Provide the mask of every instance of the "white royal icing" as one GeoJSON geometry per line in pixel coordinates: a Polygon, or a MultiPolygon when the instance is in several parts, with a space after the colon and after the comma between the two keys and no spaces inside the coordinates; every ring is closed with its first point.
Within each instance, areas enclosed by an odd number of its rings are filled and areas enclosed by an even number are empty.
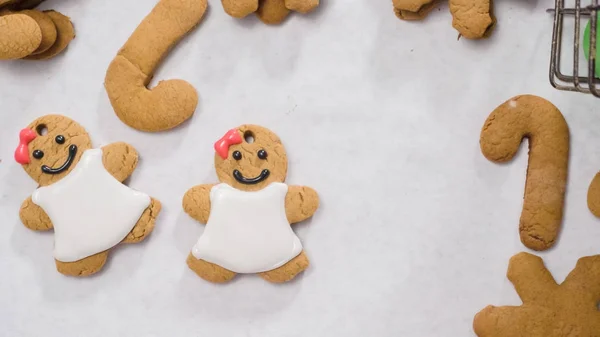
{"type": "Polygon", "coordinates": [[[54,254],[55,259],[64,262],[73,262],[109,249],[122,241],[135,225],[151,201],[148,195],[131,189],[114,178],[105,168],[102,161],[103,154],[101,149],[91,149],[84,152],[76,166],[69,174],[57,182],[53,184],[39,188],[32,195],[32,201],[46,212],[53,224],[55,233],[54,254]]]}
{"type": "Polygon", "coordinates": [[[287,185],[282,183],[273,183],[260,191],[252,192],[240,191],[226,184],[222,183],[213,187],[210,192],[211,209],[209,218],[204,232],[191,252],[195,257],[218,265],[237,273],[257,273],[275,269],[283,265],[301,253],[302,247],[300,241],[291,228],[285,212],[285,199],[288,189],[287,185]]]}

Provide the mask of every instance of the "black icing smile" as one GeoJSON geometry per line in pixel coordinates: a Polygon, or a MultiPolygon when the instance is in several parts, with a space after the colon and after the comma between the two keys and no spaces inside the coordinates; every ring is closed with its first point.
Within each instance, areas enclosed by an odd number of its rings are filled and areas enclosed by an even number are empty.
{"type": "Polygon", "coordinates": [[[257,184],[263,181],[269,177],[270,171],[267,169],[263,169],[265,170],[262,170],[259,176],[252,178],[246,178],[242,175],[240,171],[236,170],[233,171],[233,175],[236,180],[241,183],[250,185],[253,184],[257,184]]]}
{"type": "Polygon", "coordinates": [[[74,160],[77,152],[77,146],[75,145],[70,145],[68,151],[69,149],[69,152],[67,160],[60,167],[56,168],[52,168],[45,165],[42,166],[41,169],[44,173],[51,174],[58,174],[68,169],[74,160]]]}

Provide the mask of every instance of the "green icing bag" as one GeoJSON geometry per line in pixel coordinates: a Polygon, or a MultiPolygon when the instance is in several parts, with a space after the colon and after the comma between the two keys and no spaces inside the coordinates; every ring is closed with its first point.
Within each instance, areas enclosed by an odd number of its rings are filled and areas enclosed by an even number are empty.
{"type": "MultiPolygon", "coordinates": [[[[596,15],[598,18],[596,28],[596,48],[595,67],[595,71],[596,77],[600,77],[600,54],[598,53],[600,49],[600,13],[596,15]]],[[[584,53],[586,59],[590,59],[588,58],[590,47],[590,41],[591,19],[587,24],[584,31],[583,44],[584,53]]]]}

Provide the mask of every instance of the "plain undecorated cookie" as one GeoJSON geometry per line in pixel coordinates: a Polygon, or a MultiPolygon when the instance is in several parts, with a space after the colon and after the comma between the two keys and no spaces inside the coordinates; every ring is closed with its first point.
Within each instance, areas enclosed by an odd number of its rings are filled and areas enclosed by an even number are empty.
{"type": "Polygon", "coordinates": [[[28,56],[23,59],[29,60],[43,60],[52,58],[64,51],[70,43],[75,37],[75,30],[70,18],[58,12],[50,10],[44,12],[53,22],[57,31],[57,37],[55,43],[50,48],[43,52],[38,54],[28,56]]]}
{"type": "Polygon", "coordinates": [[[256,13],[258,17],[263,23],[270,24],[279,24],[289,15],[290,11],[285,4],[285,0],[261,0],[259,8],[256,13]]]}
{"type": "Polygon", "coordinates": [[[492,13],[492,0],[449,0],[449,8],[453,18],[452,25],[460,34],[462,36],[469,39],[478,39],[488,36],[495,23],[495,18],[492,13]]]}
{"type": "Polygon", "coordinates": [[[473,326],[475,333],[481,337],[600,337],[600,313],[598,306],[600,299],[600,255],[581,258],[575,267],[562,284],[558,284],[546,268],[541,258],[527,253],[520,253],[511,258],[508,270],[507,277],[513,284],[523,303],[521,306],[508,306],[500,307],[488,306],[475,316],[473,326]]]}
{"type": "Polygon", "coordinates": [[[22,14],[8,14],[10,15],[0,16],[0,31],[11,33],[6,33],[0,34],[0,59],[6,60],[23,58],[35,51],[40,45],[42,41],[42,32],[40,27],[36,21],[28,15],[22,14]]]}
{"type": "Polygon", "coordinates": [[[142,131],[155,132],[174,128],[192,116],[198,103],[198,95],[193,86],[182,80],[161,81],[153,90],[146,87],[152,78],[155,70],[174,45],[200,23],[208,5],[206,0],[161,0],[139,25],[112,61],[107,71],[104,84],[112,106],[116,114],[121,121],[131,127],[142,131]]]}
{"type": "Polygon", "coordinates": [[[489,116],[483,125],[480,137],[480,145],[482,153],[489,160],[497,163],[510,161],[517,152],[523,139],[529,138],[529,156],[523,206],[519,226],[521,240],[525,246],[536,251],[545,250],[553,246],[558,236],[561,227],[568,170],[569,150],[569,132],[567,124],[561,112],[551,103],[543,98],[531,95],[521,95],[510,99],[495,109],[489,116]]]}
{"type": "Polygon", "coordinates": [[[42,34],[42,39],[40,45],[32,54],[33,55],[42,53],[46,51],[54,45],[57,39],[57,29],[55,24],[53,20],[50,16],[45,13],[35,10],[24,10],[18,13],[27,15],[34,19],[40,27],[42,34]]]}
{"type": "Polygon", "coordinates": [[[259,6],[259,0],[221,0],[224,11],[229,15],[236,18],[242,18],[248,16],[248,15],[257,11],[259,6]]]}

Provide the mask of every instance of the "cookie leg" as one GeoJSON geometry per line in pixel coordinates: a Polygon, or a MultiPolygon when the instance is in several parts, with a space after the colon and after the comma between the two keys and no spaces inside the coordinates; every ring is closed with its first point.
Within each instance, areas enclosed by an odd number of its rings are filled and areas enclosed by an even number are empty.
{"type": "Polygon", "coordinates": [[[242,18],[258,10],[258,0],[221,0],[224,11],[229,15],[236,18],[242,18]]]}
{"type": "Polygon", "coordinates": [[[108,250],[100,253],[93,255],[78,261],[72,262],[63,262],[56,260],[55,261],[57,269],[62,274],[70,276],[88,276],[96,273],[101,270],[105,263],[107,259],[108,255],[108,250]]]}
{"type": "Polygon", "coordinates": [[[302,13],[307,13],[313,10],[317,7],[319,6],[319,0],[285,0],[285,6],[290,10],[296,11],[302,13]]]}
{"type": "Polygon", "coordinates": [[[137,223],[127,236],[122,242],[125,243],[137,243],[143,240],[147,236],[151,233],[154,228],[156,219],[161,209],[161,203],[152,197],[150,206],[146,209],[140,218],[137,223]]]}
{"type": "Polygon", "coordinates": [[[186,261],[190,269],[191,269],[199,276],[205,280],[215,283],[224,283],[234,278],[236,274],[231,271],[219,266],[197,258],[190,253],[186,261]]]}
{"type": "Polygon", "coordinates": [[[288,15],[290,11],[285,4],[285,0],[261,0],[260,3],[259,8],[256,13],[256,14],[263,23],[268,24],[278,24],[282,22],[288,15]]]}
{"type": "Polygon", "coordinates": [[[283,283],[291,280],[306,269],[309,265],[309,261],[304,251],[303,250],[300,254],[290,261],[282,266],[276,269],[270,271],[264,272],[259,274],[262,278],[270,282],[275,283],[283,283]]]}

